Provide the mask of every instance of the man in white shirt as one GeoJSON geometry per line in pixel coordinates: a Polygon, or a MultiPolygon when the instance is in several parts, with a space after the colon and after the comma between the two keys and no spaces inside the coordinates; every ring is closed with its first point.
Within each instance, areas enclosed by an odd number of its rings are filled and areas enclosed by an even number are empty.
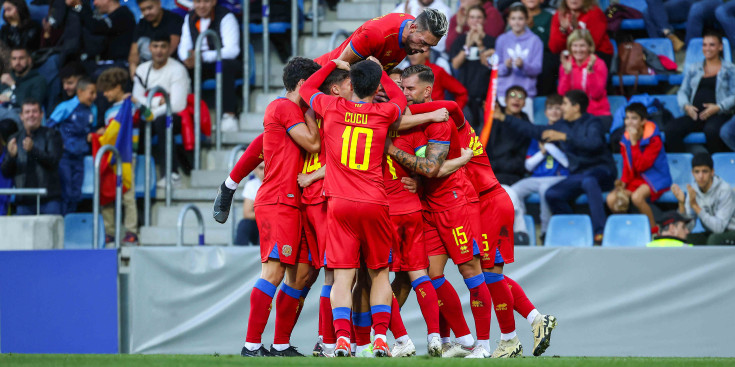
{"type": "MultiPolygon", "coordinates": [[[[237,105],[235,85],[235,81],[242,73],[242,65],[236,60],[240,53],[240,30],[236,17],[224,7],[216,5],[217,0],[193,0],[193,10],[186,15],[182,28],[181,39],[178,48],[178,55],[188,69],[193,71],[195,63],[194,58],[195,42],[200,33],[211,28],[218,34],[221,42],[222,71],[223,75],[222,82],[223,109],[222,124],[222,131],[238,131],[239,121],[235,116],[237,105]]],[[[216,52],[209,44],[209,40],[205,39],[202,44],[202,79],[213,78],[216,73],[216,52]]]]}
{"type": "MultiPolygon", "coordinates": [[[[169,57],[170,43],[170,38],[167,34],[162,33],[153,35],[149,47],[153,59],[139,65],[134,76],[133,97],[138,103],[146,104],[149,90],[156,86],[160,86],[168,92],[173,115],[173,135],[181,134],[181,119],[178,114],[186,108],[187,99],[190,89],[190,79],[186,68],[179,62],[169,57]]],[[[159,172],[161,177],[165,177],[165,155],[166,107],[164,99],[160,96],[156,96],[152,99],[151,110],[154,118],[152,128],[153,135],[159,137],[153,153],[154,157],[160,168],[159,172]]],[[[177,154],[172,154],[172,182],[176,185],[180,183],[180,177],[177,172],[179,165],[177,154]]],[[[158,185],[166,185],[162,178],[158,185]]]]}
{"type": "Polygon", "coordinates": [[[235,243],[237,245],[246,245],[251,244],[256,246],[259,245],[259,234],[255,218],[254,203],[258,190],[262,184],[262,180],[264,176],[264,162],[261,162],[253,172],[255,176],[245,184],[243,195],[244,200],[243,207],[243,219],[239,222],[237,232],[235,243]]]}

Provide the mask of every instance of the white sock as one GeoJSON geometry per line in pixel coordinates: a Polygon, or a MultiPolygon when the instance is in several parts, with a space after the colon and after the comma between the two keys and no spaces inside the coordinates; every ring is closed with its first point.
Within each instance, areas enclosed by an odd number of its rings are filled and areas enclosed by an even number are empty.
{"type": "Polygon", "coordinates": [[[529,323],[529,324],[533,325],[534,319],[535,321],[536,316],[540,314],[537,310],[538,309],[533,309],[528,315],[526,318],[529,323]]]}
{"type": "Polygon", "coordinates": [[[231,179],[229,175],[228,176],[225,181],[225,186],[230,189],[232,190],[236,190],[238,187],[238,183],[231,179]]]}
{"type": "Polygon", "coordinates": [[[442,344],[450,343],[451,342],[451,338],[449,337],[442,337],[441,340],[442,344]]]}
{"type": "Polygon", "coordinates": [[[356,343],[352,343],[350,344],[351,346],[351,352],[355,353],[354,352],[356,351],[356,347],[357,347],[356,343]]]}
{"type": "Polygon", "coordinates": [[[325,349],[332,350],[336,348],[336,344],[327,344],[325,343],[324,345],[325,349]]]}
{"type": "MultiPolygon", "coordinates": [[[[373,342],[379,339],[382,339],[387,345],[387,339],[386,335],[380,334],[376,334],[374,337],[373,342]]],[[[405,337],[408,338],[407,334],[405,337]]]]}
{"type": "Polygon", "coordinates": [[[514,330],[513,332],[505,334],[502,334],[501,332],[501,340],[504,341],[510,340],[516,337],[516,333],[514,330]]]}
{"type": "Polygon", "coordinates": [[[291,345],[289,344],[273,344],[273,348],[278,351],[282,351],[286,349],[291,345]]]}
{"type": "Polygon", "coordinates": [[[477,343],[478,344],[483,346],[483,347],[486,351],[490,351],[490,344],[489,339],[487,340],[479,340],[478,338],[477,343]]]}
{"type": "Polygon", "coordinates": [[[248,350],[253,351],[258,350],[262,345],[262,343],[251,343],[247,342],[246,341],[245,346],[248,350]]]}
{"type": "Polygon", "coordinates": [[[439,333],[431,333],[427,335],[427,341],[429,341],[434,337],[440,338],[440,337],[439,333]]]}
{"type": "Polygon", "coordinates": [[[403,344],[410,340],[409,336],[408,335],[404,335],[404,336],[398,338],[397,337],[395,341],[399,344],[403,344]]]}
{"type": "Polygon", "coordinates": [[[456,342],[460,343],[463,346],[467,347],[471,347],[473,346],[475,341],[474,340],[473,336],[471,334],[467,334],[467,335],[459,337],[456,338],[456,342]]]}
{"type": "Polygon", "coordinates": [[[356,345],[355,354],[357,355],[370,346],[370,344],[365,344],[367,345],[357,346],[356,345]]]}

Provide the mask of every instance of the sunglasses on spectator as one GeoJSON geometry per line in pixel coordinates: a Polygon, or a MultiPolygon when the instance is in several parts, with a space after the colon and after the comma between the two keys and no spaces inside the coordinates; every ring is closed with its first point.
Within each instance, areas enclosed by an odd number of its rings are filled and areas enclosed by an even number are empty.
{"type": "Polygon", "coordinates": [[[525,99],[526,98],[525,94],[520,92],[513,91],[509,93],[509,97],[521,99],[525,99]]]}

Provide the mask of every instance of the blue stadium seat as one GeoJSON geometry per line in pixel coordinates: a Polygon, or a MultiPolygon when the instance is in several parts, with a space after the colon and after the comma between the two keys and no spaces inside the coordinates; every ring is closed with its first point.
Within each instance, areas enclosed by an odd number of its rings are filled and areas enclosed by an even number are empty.
{"type": "MultiPolygon", "coordinates": [[[[135,192],[135,198],[143,198],[145,194],[145,155],[138,155],[136,159],[136,165],[134,170],[135,192]]],[[[156,183],[157,181],[155,163],[153,156],[150,159],[150,173],[151,177],[150,186],[150,192],[151,198],[155,198],[156,192],[156,183]]]]}
{"type": "Polygon", "coordinates": [[[623,159],[621,154],[613,154],[613,157],[615,161],[617,172],[617,179],[620,179],[622,175],[623,167],[623,159]]]}
{"type": "Polygon", "coordinates": [[[540,197],[538,193],[532,193],[527,197],[525,201],[526,203],[535,204],[539,204],[540,202],[540,197]]]}
{"type": "MultiPolygon", "coordinates": [[[[93,213],[71,213],[64,216],[64,249],[93,249],[93,213]]],[[[98,239],[100,246],[104,246],[105,232],[104,222],[101,214],[98,215],[99,221],[99,234],[98,239]]]]}
{"type": "Polygon", "coordinates": [[[602,246],[607,247],[613,246],[620,247],[644,247],[651,239],[650,226],[648,218],[642,214],[615,214],[608,217],[604,231],[602,246]]]}
{"type": "MultiPolygon", "coordinates": [[[[667,153],[667,159],[673,183],[677,184],[684,190],[686,190],[686,184],[690,184],[693,180],[691,172],[692,168],[691,163],[693,155],[689,153],[667,153]]],[[[674,195],[673,195],[670,190],[666,192],[659,198],[658,202],[671,203],[676,203],[678,202],[674,195]]]]}
{"type": "MultiPolygon", "coordinates": [[[[273,34],[283,34],[291,29],[291,22],[270,22],[269,25],[269,32],[273,34]]],[[[303,30],[304,24],[304,4],[303,0],[298,0],[299,18],[298,23],[298,27],[299,31],[303,30]]],[[[263,24],[259,24],[249,23],[250,34],[263,34],[263,24]]]]}
{"type": "Polygon", "coordinates": [[[706,142],[706,137],[704,133],[702,132],[695,132],[687,135],[684,139],[684,143],[689,144],[705,144],[706,142]]]}
{"type": "Polygon", "coordinates": [[[546,96],[538,96],[533,99],[534,123],[534,124],[539,125],[548,125],[548,120],[545,115],[545,110],[546,96]]]}
{"type": "Polygon", "coordinates": [[[610,94],[607,98],[610,105],[610,109],[611,113],[613,113],[619,109],[621,107],[623,107],[627,105],[627,100],[624,96],[616,95],[610,96],[610,94]]]}
{"type": "MultiPolygon", "coordinates": [[[[249,59],[250,69],[250,84],[251,86],[255,84],[255,70],[256,66],[254,57],[255,53],[252,44],[249,44],[249,55],[251,55],[249,59]]],[[[212,79],[207,79],[202,81],[202,90],[216,90],[216,81],[213,77],[212,79]]],[[[243,79],[237,79],[235,82],[235,87],[239,87],[243,85],[244,82],[243,79]]],[[[223,79],[228,76],[223,75],[223,79]]]]}
{"type": "Polygon", "coordinates": [[[702,224],[700,219],[698,218],[696,218],[695,225],[693,229],[692,228],[691,233],[702,233],[706,231],[702,224]]]}
{"type": "MultiPolygon", "coordinates": [[[[620,30],[641,30],[645,29],[645,23],[643,19],[624,19],[621,23],[620,30]]],[[[620,4],[633,8],[641,12],[641,13],[645,13],[647,9],[647,4],[645,0],[620,0],[620,4]]]]}
{"type": "Polygon", "coordinates": [[[716,174],[721,178],[727,182],[732,186],[735,186],[735,153],[730,152],[728,153],[716,153],[711,156],[714,162],[714,169],[716,174]]]}
{"type": "Polygon", "coordinates": [[[659,100],[663,104],[666,109],[670,111],[675,118],[681,117],[684,113],[679,106],[677,101],[677,97],[674,93],[673,95],[650,95],[659,100]]]}
{"type": "MultiPolygon", "coordinates": [[[[642,39],[636,39],[636,42],[658,55],[663,55],[675,61],[673,46],[671,42],[668,38],[644,38],[642,39]]],[[[656,85],[660,82],[665,82],[669,80],[669,75],[638,75],[638,85],[645,85],[647,86],[656,85]]],[[[636,77],[633,75],[623,75],[623,86],[631,86],[635,85],[636,77]]],[[[612,75],[612,80],[613,86],[620,86],[620,80],[616,75],[612,75]]]]}
{"type": "Polygon", "coordinates": [[[554,215],[550,220],[545,239],[544,246],[555,247],[591,247],[593,244],[593,234],[591,221],[588,215],[581,215],[574,214],[570,215],[554,215]]]}
{"type": "Polygon", "coordinates": [[[137,24],[142,17],[142,14],[137,4],[137,1],[129,0],[127,1],[120,1],[120,4],[128,7],[129,9],[133,14],[137,24]]]}
{"type": "MultiPolygon", "coordinates": [[[[702,52],[702,38],[692,38],[687,46],[685,58],[684,71],[690,65],[704,60],[704,56],[702,52]]],[[[723,54],[725,60],[732,62],[731,48],[727,38],[723,38],[723,54]]],[[[683,80],[683,74],[669,75],[669,84],[676,85],[680,85],[683,80]]]]}
{"type": "Polygon", "coordinates": [[[84,157],[84,176],[82,186],[82,199],[90,199],[93,197],[94,187],[93,188],[94,183],[93,179],[94,169],[94,161],[93,156],[89,155],[84,157]]]}
{"type": "Polygon", "coordinates": [[[536,246],[536,230],[534,220],[532,216],[528,214],[524,216],[525,224],[526,222],[527,231],[530,240],[529,242],[529,246],[536,246]]]}

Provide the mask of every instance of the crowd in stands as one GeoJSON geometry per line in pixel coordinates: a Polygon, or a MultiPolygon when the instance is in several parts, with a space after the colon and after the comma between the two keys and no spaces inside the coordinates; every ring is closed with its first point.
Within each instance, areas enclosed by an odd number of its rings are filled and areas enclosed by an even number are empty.
{"type": "MultiPolygon", "coordinates": [[[[706,155],[735,150],[735,66],[722,55],[735,41],[735,3],[718,0],[646,0],[645,32],[634,33],[609,30],[611,15],[594,0],[460,0],[456,11],[444,0],[401,0],[394,11],[417,15],[426,7],[443,11],[450,20],[448,33],[430,53],[412,55],[398,67],[424,63],[435,73],[434,99],[455,99],[476,132],[485,125],[491,56],[497,56],[497,102],[487,150],[496,175],[509,192],[520,215],[526,213],[525,198],[539,193],[542,237],[551,215],[575,212],[574,200],[585,193],[597,243],[601,240],[607,214],[637,211],[648,216],[653,232],[662,229],[656,201],[668,190],[676,196],[681,214],[696,215],[711,236],[696,243],[731,240],[727,233],[735,230],[729,205],[734,200],[730,186],[711,171],[710,184],[699,180],[696,172],[708,164],[700,158],[693,171],[696,184],[686,190],[672,184],[666,153],[702,152],[706,155]],[[702,38],[702,61],[678,65],[684,79],[675,94],[683,116],[676,118],[652,97],[635,95],[621,109],[611,110],[612,78],[622,65],[614,42],[646,33],[648,37],[668,39],[675,51],[684,51],[692,39],[702,38]],[[545,97],[544,114],[549,124],[535,120],[534,97],[545,97]],[[704,132],[705,146],[693,147],[684,141],[691,132],[704,132]],[[622,172],[617,172],[613,154],[621,154],[622,172]]],[[[212,0],[176,1],[176,9],[163,9],[160,0],[136,0],[142,18],[137,21],[129,8],[117,0],[52,0],[44,19],[32,19],[26,0],[4,0],[0,34],[0,187],[46,187],[50,193],[42,199],[42,213],[74,213],[80,200],[84,157],[92,152],[93,139],[101,137],[127,98],[132,102],[136,132],[151,123],[155,142],[153,153],[156,163],[165,161],[166,106],[161,95],[148,96],[152,87],[160,86],[170,94],[174,134],[182,136],[183,144],[175,146],[172,177],[175,186],[191,168],[193,140],[191,117],[195,40],[207,28],[216,31],[221,41],[223,103],[222,130],[238,130],[238,95],[234,81],[242,75],[241,25],[243,15],[234,2],[212,0]]],[[[137,242],[137,213],[134,194],[124,194],[126,241],[137,242]]],[[[246,193],[241,243],[257,242],[251,221],[255,189],[246,193]]],[[[203,42],[201,55],[203,79],[212,78],[217,70],[216,52],[208,39],[203,42]]],[[[34,213],[33,197],[15,197],[15,214],[34,213]]],[[[273,34],[271,40],[282,59],[289,55],[288,37],[273,34]]],[[[0,215],[9,213],[8,198],[0,195],[0,215]]],[[[258,22],[259,7],[251,5],[250,22],[258,22]]],[[[280,13],[272,1],[273,17],[289,17],[280,13]]],[[[136,152],[143,152],[135,133],[136,152]]],[[[163,166],[159,165],[159,177],[166,175],[163,166]]],[[[107,223],[111,212],[102,210],[107,223]]],[[[328,1],[331,10],[337,3],[328,1]]]]}

